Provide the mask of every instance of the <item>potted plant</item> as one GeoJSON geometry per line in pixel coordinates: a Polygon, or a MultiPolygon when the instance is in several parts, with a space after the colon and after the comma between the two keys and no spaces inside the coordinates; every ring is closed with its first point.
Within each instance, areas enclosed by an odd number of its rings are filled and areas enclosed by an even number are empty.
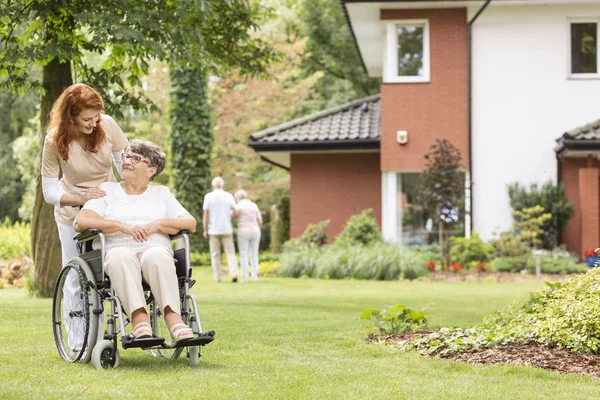
{"type": "Polygon", "coordinates": [[[588,249],[584,251],[584,256],[586,260],[586,264],[591,268],[595,267],[599,262],[600,264],[600,256],[597,255],[595,249],[588,249]]]}

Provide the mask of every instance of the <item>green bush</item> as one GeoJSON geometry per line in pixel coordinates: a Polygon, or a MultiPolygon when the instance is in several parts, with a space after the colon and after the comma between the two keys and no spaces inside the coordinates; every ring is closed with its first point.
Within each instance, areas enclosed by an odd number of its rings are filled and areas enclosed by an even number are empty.
{"type": "Polygon", "coordinates": [[[319,246],[324,246],[327,242],[327,237],[326,230],[331,220],[327,219],[319,222],[315,224],[308,224],[308,225],[303,233],[299,238],[301,243],[308,244],[313,244],[319,246]]]}
{"type": "Polygon", "coordinates": [[[424,354],[446,354],[481,348],[490,348],[499,344],[533,341],[548,345],[565,347],[575,352],[588,353],[600,353],[600,287],[600,269],[592,269],[586,273],[571,279],[564,284],[547,282],[548,287],[544,290],[532,293],[527,301],[515,304],[508,308],[485,318],[482,325],[467,329],[457,328],[443,328],[425,337],[399,342],[398,347],[403,350],[418,350],[424,354]]]}
{"type": "Polygon", "coordinates": [[[492,260],[489,267],[490,271],[501,272],[519,272],[523,270],[527,270],[528,257],[523,256],[519,257],[498,257],[492,260]]]}
{"type": "Polygon", "coordinates": [[[513,232],[501,232],[499,237],[489,242],[495,249],[496,254],[501,257],[520,257],[529,254],[531,251],[526,241],[519,235],[513,232]]]}
{"type": "Polygon", "coordinates": [[[30,227],[29,223],[19,222],[12,224],[7,220],[0,225],[0,261],[9,261],[24,256],[31,257],[30,240],[30,227]]]}
{"type": "Polygon", "coordinates": [[[297,249],[293,251],[285,252],[282,258],[279,276],[296,277],[305,276],[326,279],[340,279],[349,278],[375,280],[396,280],[401,278],[414,279],[427,274],[425,265],[426,261],[426,255],[406,249],[401,249],[396,245],[385,243],[381,243],[369,247],[357,246],[350,248],[341,248],[332,246],[321,249],[314,245],[297,249]]]}
{"type": "Polygon", "coordinates": [[[277,215],[278,215],[276,219],[270,221],[271,227],[271,231],[270,235],[271,239],[270,248],[272,252],[277,253],[281,252],[283,244],[290,239],[290,203],[289,194],[280,199],[276,205],[277,215]]]}
{"type": "Polygon", "coordinates": [[[359,318],[362,320],[366,320],[370,321],[372,325],[368,325],[363,324],[364,328],[369,329],[376,328],[380,334],[386,334],[405,333],[414,331],[418,329],[422,329],[427,326],[426,312],[415,310],[408,308],[402,304],[396,304],[392,306],[386,306],[380,311],[373,309],[365,309],[361,314],[359,318]]]}
{"type": "Polygon", "coordinates": [[[351,247],[357,245],[362,245],[366,246],[375,243],[383,242],[383,237],[380,229],[374,217],[372,209],[367,209],[361,213],[350,217],[342,231],[335,240],[334,245],[342,247],[351,247]]]}
{"type": "MultiPolygon", "coordinates": [[[[589,269],[586,264],[577,263],[577,258],[562,249],[551,251],[546,251],[542,254],[541,265],[541,272],[549,274],[558,274],[585,273],[589,269]]],[[[502,272],[518,272],[525,270],[531,273],[535,273],[536,267],[536,262],[534,256],[522,256],[520,257],[498,257],[491,261],[490,268],[491,271],[502,272]]]]}
{"type": "Polygon", "coordinates": [[[533,184],[528,188],[522,186],[518,183],[508,184],[508,192],[512,209],[518,211],[533,207],[537,205],[541,206],[552,215],[551,219],[545,222],[543,226],[542,247],[546,249],[551,249],[557,245],[561,234],[574,211],[574,205],[565,199],[565,190],[562,184],[556,185],[549,181],[540,188],[537,184],[533,184]]]}
{"type": "Polygon", "coordinates": [[[457,237],[451,237],[450,240],[451,244],[450,257],[452,262],[456,262],[469,269],[473,269],[477,264],[489,262],[494,251],[494,247],[493,246],[482,241],[479,235],[474,232],[471,238],[457,237]]]}
{"type": "Polygon", "coordinates": [[[260,252],[259,255],[259,262],[279,262],[282,255],[269,252],[264,251],[266,252],[260,252]]]}
{"type": "Polygon", "coordinates": [[[289,277],[298,278],[304,276],[311,277],[317,266],[317,263],[322,251],[321,248],[315,245],[303,246],[300,250],[294,251],[287,251],[282,255],[278,275],[284,277],[289,277]]]}
{"type": "Polygon", "coordinates": [[[210,253],[208,252],[190,252],[190,265],[195,266],[211,266],[211,262],[210,253]]]}

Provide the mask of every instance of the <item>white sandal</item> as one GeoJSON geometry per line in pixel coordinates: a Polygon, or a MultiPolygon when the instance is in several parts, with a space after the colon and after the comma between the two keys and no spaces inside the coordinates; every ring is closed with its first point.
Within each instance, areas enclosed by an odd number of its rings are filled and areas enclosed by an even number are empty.
{"type": "Polygon", "coordinates": [[[151,327],[149,323],[145,322],[141,322],[136,325],[136,327],[132,330],[132,334],[136,339],[145,338],[149,338],[153,336],[152,328],[151,327]]]}
{"type": "Polygon", "coordinates": [[[172,345],[175,345],[183,341],[188,340],[193,338],[194,336],[192,329],[183,323],[178,323],[173,325],[169,330],[172,340],[172,345]]]}

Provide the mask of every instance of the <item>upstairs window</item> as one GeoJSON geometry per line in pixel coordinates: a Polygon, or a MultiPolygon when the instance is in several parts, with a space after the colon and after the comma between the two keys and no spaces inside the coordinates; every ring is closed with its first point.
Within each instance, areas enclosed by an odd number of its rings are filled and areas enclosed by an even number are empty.
{"type": "Polygon", "coordinates": [[[429,59],[429,25],[427,20],[406,20],[388,23],[387,28],[387,38],[385,72],[384,82],[430,82],[429,59]]]}
{"type": "Polygon", "coordinates": [[[570,63],[569,67],[570,77],[575,78],[600,78],[598,67],[598,21],[570,21],[570,63]]]}

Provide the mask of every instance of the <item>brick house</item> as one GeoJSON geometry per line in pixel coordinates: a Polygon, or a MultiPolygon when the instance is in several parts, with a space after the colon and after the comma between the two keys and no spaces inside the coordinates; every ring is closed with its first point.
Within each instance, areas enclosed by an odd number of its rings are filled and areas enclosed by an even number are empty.
{"type": "Polygon", "coordinates": [[[565,184],[568,199],[575,203],[576,214],[568,223],[563,239],[570,250],[579,252],[600,245],[599,213],[600,124],[587,124],[598,119],[598,108],[593,100],[600,91],[598,32],[600,20],[600,0],[422,0],[390,1],[340,0],[365,69],[370,76],[382,78],[380,94],[254,133],[249,143],[264,159],[291,170],[291,236],[298,236],[308,224],[330,218],[329,236],[337,235],[349,216],[366,208],[373,208],[386,238],[404,244],[423,243],[431,229],[413,202],[420,172],[424,167],[424,155],[437,138],[447,138],[461,151],[465,173],[466,214],[460,216],[466,236],[476,230],[485,240],[510,227],[512,220],[506,185],[513,182],[525,184],[561,181],[565,184]]]}

